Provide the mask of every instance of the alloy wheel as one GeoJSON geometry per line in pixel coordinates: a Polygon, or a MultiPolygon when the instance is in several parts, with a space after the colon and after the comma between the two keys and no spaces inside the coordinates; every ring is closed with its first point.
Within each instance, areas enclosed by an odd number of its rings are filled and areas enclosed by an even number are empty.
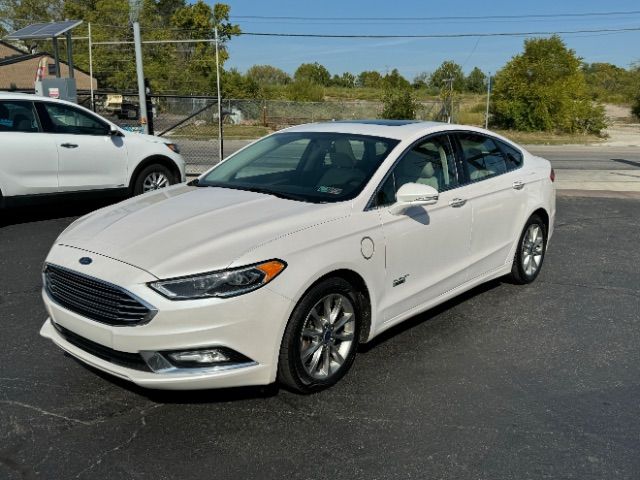
{"type": "Polygon", "coordinates": [[[161,172],[150,172],[145,178],[143,182],[143,192],[153,191],[158,189],[163,188],[169,185],[169,180],[165,174],[161,172]]]}
{"type": "Polygon", "coordinates": [[[530,224],[523,237],[521,251],[522,263],[522,267],[526,275],[530,277],[534,275],[538,270],[542,262],[542,258],[544,253],[544,235],[541,226],[537,224],[530,224]]]}
{"type": "Polygon", "coordinates": [[[345,295],[332,293],[319,300],[310,311],[305,320],[300,337],[300,357],[306,373],[314,379],[326,380],[332,376],[341,368],[353,347],[355,327],[355,311],[351,300],[345,295]]]}

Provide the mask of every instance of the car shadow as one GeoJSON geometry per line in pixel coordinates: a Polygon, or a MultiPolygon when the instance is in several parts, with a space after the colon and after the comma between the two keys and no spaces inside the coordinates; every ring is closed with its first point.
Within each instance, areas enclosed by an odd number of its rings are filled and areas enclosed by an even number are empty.
{"type": "MultiPolygon", "coordinates": [[[[289,390],[276,384],[269,385],[201,390],[155,390],[142,387],[123,379],[111,375],[94,368],[76,359],[72,355],[66,354],[70,358],[74,359],[78,364],[115,386],[126,390],[159,404],[212,404],[257,399],[265,399],[278,395],[281,389],[289,392],[289,390]]],[[[358,352],[363,354],[374,353],[376,348],[382,344],[421,324],[432,320],[448,310],[473,298],[496,288],[503,284],[503,280],[495,279],[479,286],[427,311],[410,318],[393,327],[374,338],[371,342],[358,346],[358,352]]]]}
{"type": "Polygon", "coordinates": [[[366,344],[361,344],[358,349],[358,353],[367,353],[375,349],[382,344],[412,328],[431,320],[443,313],[479,295],[481,295],[502,285],[504,281],[500,279],[495,279],[478,286],[424,312],[409,318],[383,332],[366,344]]]}
{"type": "Polygon", "coordinates": [[[69,198],[62,200],[57,200],[35,205],[8,207],[0,210],[0,228],[13,225],[72,217],[77,217],[82,216],[100,208],[119,202],[122,198],[109,197],[111,198],[90,199],[80,198],[75,199],[69,198]]]}
{"type": "Polygon", "coordinates": [[[623,159],[612,159],[612,161],[619,163],[623,163],[623,164],[638,168],[640,168],[640,161],[629,160],[623,159]]]}

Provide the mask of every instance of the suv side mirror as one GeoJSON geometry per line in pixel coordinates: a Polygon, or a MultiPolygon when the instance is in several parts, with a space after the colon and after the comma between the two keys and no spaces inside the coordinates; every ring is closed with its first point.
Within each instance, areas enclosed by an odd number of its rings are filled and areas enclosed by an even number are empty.
{"type": "Polygon", "coordinates": [[[399,215],[411,207],[432,205],[438,202],[439,194],[437,190],[431,186],[417,183],[406,183],[400,187],[396,194],[397,202],[390,207],[390,211],[392,214],[399,215]]]}

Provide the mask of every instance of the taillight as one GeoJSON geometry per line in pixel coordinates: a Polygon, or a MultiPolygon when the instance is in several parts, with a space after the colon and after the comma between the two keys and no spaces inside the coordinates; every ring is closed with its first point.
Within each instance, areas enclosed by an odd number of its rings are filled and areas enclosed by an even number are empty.
{"type": "Polygon", "coordinates": [[[550,179],[553,183],[555,180],[555,173],[553,168],[551,168],[550,175],[550,179]]]}

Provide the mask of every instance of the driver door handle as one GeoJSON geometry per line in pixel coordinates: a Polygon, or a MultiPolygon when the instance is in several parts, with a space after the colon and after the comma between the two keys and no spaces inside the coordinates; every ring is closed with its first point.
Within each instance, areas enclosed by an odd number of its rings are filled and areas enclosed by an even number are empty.
{"type": "Polygon", "coordinates": [[[76,148],[79,146],[76,144],[68,143],[64,143],[60,145],[65,148],[76,148]]]}
{"type": "Polygon", "coordinates": [[[516,190],[521,190],[524,188],[525,184],[523,181],[518,180],[513,182],[512,188],[516,190]]]}
{"type": "Polygon", "coordinates": [[[459,198],[455,198],[449,202],[449,205],[454,208],[458,208],[463,206],[465,205],[467,200],[459,198]]]}

